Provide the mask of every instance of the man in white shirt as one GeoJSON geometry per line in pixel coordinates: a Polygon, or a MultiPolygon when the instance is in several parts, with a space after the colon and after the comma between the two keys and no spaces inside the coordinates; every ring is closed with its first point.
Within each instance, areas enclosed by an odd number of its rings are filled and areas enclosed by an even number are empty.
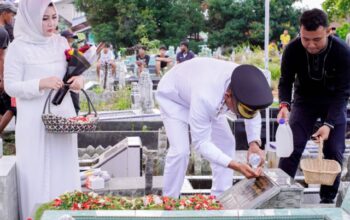
{"type": "Polygon", "coordinates": [[[256,67],[249,65],[238,65],[234,63],[210,58],[195,58],[174,67],[165,74],[158,85],[156,97],[160,107],[162,119],[166,130],[170,145],[164,170],[163,195],[177,198],[180,194],[188,163],[190,150],[188,126],[190,126],[192,144],[201,155],[211,163],[213,182],[211,191],[213,195],[218,196],[232,185],[233,170],[238,171],[248,178],[260,177],[262,171],[261,167],[254,170],[247,164],[239,163],[234,160],[235,148],[235,140],[224,113],[229,110],[245,118],[250,118],[245,121],[247,136],[249,145],[248,156],[252,153],[257,153],[261,158],[261,166],[264,161],[264,152],[260,149],[261,117],[258,110],[265,108],[271,104],[273,99],[270,88],[262,72],[256,67]]]}
{"type": "Polygon", "coordinates": [[[115,77],[116,75],[116,68],[115,57],[112,50],[110,50],[110,45],[106,43],[101,53],[100,52],[100,57],[97,63],[97,67],[96,71],[97,71],[98,80],[100,81],[100,73],[101,65],[111,65],[112,69],[112,76],[115,77]]]}

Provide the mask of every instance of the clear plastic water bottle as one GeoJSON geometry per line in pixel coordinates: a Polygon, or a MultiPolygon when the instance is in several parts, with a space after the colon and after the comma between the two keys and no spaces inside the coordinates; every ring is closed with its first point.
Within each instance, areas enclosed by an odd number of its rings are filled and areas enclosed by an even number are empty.
{"type": "Polygon", "coordinates": [[[252,167],[254,169],[258,168],[259,165],[261,161],[261,159],[259,155],[255,153],[254,153],[250,155],[249,158],[249,163],[252,167]]]}
{"type": "Polygon", "coordinates": [[[293,151],[294,147],[293,142],[293,136],[292,131],[289,125],[289,124],[286,123],[284,119],[280,119],[279,121],[279,125],[277,129],[275,139],[276,137],[276,153],[278,157],[289,157],[293,151]]]}

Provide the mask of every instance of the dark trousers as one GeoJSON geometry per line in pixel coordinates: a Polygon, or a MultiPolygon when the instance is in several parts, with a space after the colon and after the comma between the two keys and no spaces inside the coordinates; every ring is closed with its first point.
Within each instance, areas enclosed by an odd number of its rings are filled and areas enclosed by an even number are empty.
{"type": "MultiPolygon", "coordinates": [[[[315,132],[314,127],[317,120],[320,117],[322,124],[327,115],[329,105],[293,104],[289,121],[293,133],[294,149],[292,155],[288,158],[281,158],[280,160],[279,167],[292,177],[294,178],[303,152],[307,141],[310,139],[311,135],[315,132]]],[[[324,147],[323,151],[325,159],[330,159],[335,160],[342,166],[343,155],[345,148],[346,117],[346,103],[344,103],[342,114],[338,115],[336,121],[334,128],[330,132],[328,140],[324,142],[324,147]]],[[[334,199],[337,193],[340,181],[340,173],[332,186],[321,185],[320,194],[321,199],[334,199]]]]}

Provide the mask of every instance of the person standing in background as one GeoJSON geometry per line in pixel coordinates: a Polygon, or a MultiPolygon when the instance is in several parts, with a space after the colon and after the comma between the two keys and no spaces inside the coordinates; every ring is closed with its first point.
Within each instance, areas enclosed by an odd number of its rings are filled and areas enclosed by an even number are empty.
{"type": "Polygon", "coordinates": [[[291,36],[289,34],[287,29],[286,29],[282,32],[284,33],[280,35],[281,47],[282,50],[284,50],[286,46],[287,46],[291,39],[291,36]]]}
{"type": "Polygon", "coordinates": [[[12,26],[14,17],[17,11],[16,7],[11,3],[6,2],[2,2],[0,5],[0,115],[1,113],[0,122],[0,133],[2,133],[5,128],[16,114],[15,99],[10,97],[4,90],[4,67],[5,53],[7,48],[9,44],[13,39],[13,28],[12,26]]]}
{"type": "MultiPolygon", "coordinates": [[[[294,150],[289,157],[280,159],[279,167],[292,177],[294,178],[303,152],[307,142],[312,135],[318,142],[325,141],[323,151],[325,159],[336,160],[342,167],[343,155],[345,148],[346,114],[348,101],[350,94],[350,48],[340,39],[330,34],[327,14],[319,9],[313,9],[304,12],[300,18],[300,36],[289,43],[282,56],[281,74],[279,85],[280,110],[277,117],[278,121],[282,118],[289,123],[293,133],[294,150]],[[321,118],[322,125],[315,131],[313,131],[316,121],[321,118]],[[293,97],[291,92],[294,91],[293,97]]],[[[340,181],[340,173],[332,186],[321,185],[320,194],[321,203],[332,203],[337,194],[340,181]]]]}

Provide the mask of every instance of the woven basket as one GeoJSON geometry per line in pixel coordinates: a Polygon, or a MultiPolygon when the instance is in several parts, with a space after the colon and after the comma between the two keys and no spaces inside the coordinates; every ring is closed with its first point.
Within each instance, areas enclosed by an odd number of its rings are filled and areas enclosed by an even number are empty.
{"type": "Polygon", "coordinates": [[[318,155],[319,156],[315,159],[310,158],[302,159],[300,164],[301,168],[303,171],[305,179],[305,182],[309,184],[319,184],[331,186],[334,182],[337,176],[341,171],[341,169],[340,164],[336,161],[335,160],[323,159],[323,141],[321,140],[319,144],[318,155]]]}
{"type": "Polygon", "coordinates": [[[98,120],[97,113],[91,101],[86,92],[82,89],[83,94],[85,95],[88,102],[88,113],[84,117],[90,116],[87,122],[81,122],[75,121],[70,118],[67,118],[60,116],[52,114],[50,107],[53,90],[51,90],[46,100],[43,111],[42,116],[42,120],[45,126],[47,132],[52,133],[76,133],[91,132],[96,130],[98,120]],[[91,107],[94,112],[95,113],[91,114],[91,107]]]}

